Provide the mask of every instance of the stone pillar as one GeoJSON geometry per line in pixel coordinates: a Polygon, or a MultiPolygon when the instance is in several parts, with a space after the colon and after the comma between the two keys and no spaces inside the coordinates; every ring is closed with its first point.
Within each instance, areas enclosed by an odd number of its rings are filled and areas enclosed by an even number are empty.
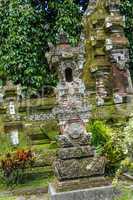
{"type": "Polygon", "coordinates": [[[13,146],[17,146],[19,143],[19,129],[22,128],[22,124],[20,122],[20,117],[19,117],[17,108],[18,104],[17,99],[18,101],[18,90],[17,92],[18,86],[12,85],[14,84],[10,81],[9,80],[4,88],[4,99],[6,106],[7,111],[6,116],[5,122],[4,123],[5,131],[10,137],[11,143],[13,146]]]}
{"type": "Polygon", "coordinates": [[[91,110],[86,98],[85,92],[85,88],[84,84],[81,79],[82,75],[83,64],[84,50],[80,45],[77,47],[71,47],[67,42],[64,44],[58,44],[54,51],[52,47],[52,49],[47,56],[51,62],[51,67],[55,56],[58,57],[58,65],[59,83],[57,87],[57,95],[58,105],[54,111],[58,119],[61,132],[61,134],[58,139],[59,145],[60,147],[58,153],[56,162],[54,164],[56,179],[52,186],[50,183],[49,190],[50,196],[52,200],[74,200],[81,199],[86,200],[89,198],[82,197],[84,190],[93,187],[98,187],[108,185],[108,181],[106,181],[104,177],[105,165],[106,161],[105,157],[97,157],[95,153],[95,149],[90,145],[90,134],[86,132],[85,123],[89,118],[91,110]],[[76,192],[82,189],[79,198],[73,197],[68,195],[71,190],[76,192]],[[82,57],[82,67],[80,60],[82,57]],[[63,191],[67,193],[62,194],[63,191]]]}
{"type": "Polygon", "coordinates": [[[5,87],[4,88],[4,97],[7,108],[7,114],[11,117],[15,117],[16,113],[17,103],[17,86],[13,85],[11,81],[8,81],[5,87]]]}
{"type": "Polygon", "coordinates": [[[104,1],[100,0],[92,1],[94,0],[90,1],[89,0],[89,4],[83,18],[85,34],[86,59],[84,70],[84,79],[87,87],[89,91],[96,89],[96,100],[98,106],[103,105],[107,102],[108,103],[114,101],[114,103],[123,103],[125,98],[129,99],[132,91],[132,84],[131,77],[129,71],[129,49],[128,51],[129,43],[124,33],[125,23],[125,17],[121,16],[120,9],[120,0],[113,0],[115,1],[109,0],[104,1]],[[97,73],[102,73],[102,81],[100,80],[100,86],[98,86],[99,82],[97,77],[97,73]],[[106,93],[107,95],[103,97],[103,93],[106,93]],[[108,77],[106,76],[108,72],[108,77]],[[106,78],[106,84],[105,80],[106,78]]]}

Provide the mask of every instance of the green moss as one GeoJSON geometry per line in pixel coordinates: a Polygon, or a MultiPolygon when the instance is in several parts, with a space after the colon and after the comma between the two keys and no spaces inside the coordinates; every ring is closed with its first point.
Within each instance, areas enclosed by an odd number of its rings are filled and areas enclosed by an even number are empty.
{"type": "Polygon", "coordinates": [[[91,71],[96,67],[107,66],[109,65],[108,60],[107,58],[106,60],[106,53],[104,48],[103,48],[105,41],[108,36],[108,34],[105,30],[104,23],[105,19],[108,14],[106,9],[105,6],[106,0],[102,0],[97,2],[94,12],[90,15],[85,18],[84,21],[84,26],[86,38],[85,44],[86,54],[86,61],[83,72],[83,79],[87,88],[90,89],[95,89],[95,77],[92,76],[91,71]],[[103,60],[99,59],[98,59],[94,56],[100,56],[102,55],[104,57],[103,60]],[[96,32],[97,27],[99,27],[100,25],[101,30],[96,32]],[[92,39],[93,36],[93,41],[92,39]]]}
{"type": "Polygon", "coordinates": [[[51,140],[56,140],[56,139],[59,134],[59,129],[58,124],[56,120],[50,120],[45,122],[44,123],[44,124],[41,129],[43,133],[47,135],[51,140]]]}
{"type": "Polygon", "coordinates": [[[0,197],[0,200],[16,200],[18,198],[16,197],[11,196],[9,197],[4,196],[5,197],[0,197]]]}
{"type": "Polygon", "coordinates": [[[26,133],[20,132],[19,133],[19,140],[20,142],[18,146],[16,147],[12,146],[11,141],[10,135],[7,133],[1,133],[0,136],[0,156],[2,156],[2,155],[7,153],[8,152],[14,152],[16,149],[21,148],[25,148],[29,147],[27,145],[27,138],[25,134],[26,133]]]}
{"type": "MultiPolygon", "coordinates": [[[[55,177],[54,176],[50,176],[46,178],[43,177],[39,179],[30,179],[25,182],[27,183],[16,185],[14,188],[14,192],[16,196],[20,194],[21,192],[21,190],[28,190],[32,189],[30,190],[34,189],[33,190],[37,188],[43,188],[47,190],[49,182],[52,182],[53,181],[55,177]]],[[[16,199],[15,195],[14,197],[12,196],[8,197],[6,196],[2,196],[4,197],[0,197],[0,200],[14,200],[16,199]]],[[[11,188],[8,188],[0,182],[0,190],[1,192],[9,190],[11,188]]],[[[24,194],[27,195],[27,194],[28,193],[24,194]]],[[[12,192],[12,189],[11,190],[12,192]]]]}
{"type": "Polygon", "coordinates": [[[0,156],[4,155],[2,154],[4,153],[11,152],[13,150],[11,145],[10,140],[9,134],[1,133],[0,134],[0,156]]]}

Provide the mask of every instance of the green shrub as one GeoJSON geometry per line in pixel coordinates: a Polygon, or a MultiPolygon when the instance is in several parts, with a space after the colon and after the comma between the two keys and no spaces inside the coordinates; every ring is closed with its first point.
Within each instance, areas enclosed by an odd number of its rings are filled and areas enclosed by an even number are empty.
{"type": "Polygon", "coordinates": [[[132,152],[133,148],[133,116],[131,116],[131,117],[127,123],[123,130],[123,133],[125,137],[124,144],[125,142],[125,147],[124,145],[125,149],[125,152],[127,152],[129,157],[133,160],[133,150],[132,152]]]}
{"type": "Polygon", "coordinates": [[[102,145],[102,146],[109,140],[110,136],[110,130],[106,125],[104,122],[96,120],[95,122],[94,120],[94,122],[90,124],[90,130],[92,134],[92,144],[97,147],[102,145]]]}
{"type": "MultiPolygon", "coordinates": [[[[69,0],[59,1],[52,0],[48,1],[50,10],[53,10],[52,14],[47,16],[47,14],[41,6],[37,8],[35,5],[35,1],[31,0],[1,0],[0,3],[0,62],[0,72],[2,75],[4,74],[14,81],[14,83],[18,83],[32,91],[36,89],[41,89],[41,87],[45,85],[54,86],[57,84],[58,80],[56,70],[52,70],[50,71],[45,55],[48,49],[48,42],[57,43],[59,33],[63,30],[68,37],[69,41],[72,45],[76,45],[79,40],[81,25],[81,16],[79,8],[73,0],[69,0]]],[[[38,2],[44,2],[43,0],[38,2]]]]}
{"type": "Polygon", "coordinates": [[[53,120],[48,120],[50,121],[46,121],[42,127],[41,125],[41,130],[43,134],[47,136],[50,140],[55,141],[57,137],[59,134],[59,129],[57,121],[53,120]]]}
{"type": "Polygon", "coordinates": [[[107,158],[106,173],[109,175],[111,175],[115,173],[116,171],[120,166],[121,161],[125,158],[124,150],[123,145],[124,147],[124,137],[121,131],[111,129],[105,122],[96,120],[88,125],[87,128],[92,134],[92,144],[96,147],[97,153],[107,158]]]}
{"type": "Polygon", "coordinates": [[[105,155],[107,159],[108,163],[107,162],[106,170],[107,174],[112,174],[116,172],[116,171],[120,166],[121,162],[125,157],[126,156],[124,150],[124,140],[123,133],[118,131],[114,132],[113,131],[110,138],[104,146],[103,149],[103,155],[105,155]]]}
{"type": "Polygon", "coordinates": [[[129,189],[124,189],[122,192],[122,193],[121,197],[116,198],[115,200],[133,200],[133,191],[132,191],[129,189]]]}

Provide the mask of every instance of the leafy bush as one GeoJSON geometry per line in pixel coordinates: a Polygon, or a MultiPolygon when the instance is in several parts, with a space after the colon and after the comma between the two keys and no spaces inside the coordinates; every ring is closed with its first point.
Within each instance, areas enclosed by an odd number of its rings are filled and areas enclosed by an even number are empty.
{"type": "Polygon", "coordinates": [[[133,131],[133,116],[131,116],[131,117],[127,123],[123,130],[123,134],[125,135],[125,141],[124,139],[125,147],[124,145],[125,149],[125,150],[129,157],[133,160],[133,150],[132,152],[133,148],[133,133],[132,135],[133,131]]]}
{"type": "Polygon", "coordinates": [[[94,120],[94,122],[90,124],[90,130],[92,134],[92,144],[97,147],[99,146],[103,146],[108,141],[110,137],[110,130],[106,125],[104,122],[96,120],[95,122],[94,120]]]}
{"type": "Polygon", "coordinates": [[[108,126],[107,126],[105,122],[97,120],[89,124],[87,128],[92,134],[92,143],[96,148],[98,154],[103,155],[107,158],[107,160],[106,173],[111,175],[119,168],[121,160],[122,160],[125,158],[124,147],[123,149],[124,143],[124,137],[122,133],[118,131],[115,130],[115,131],[108,126]]]}
{"type": "Polygon", "coordinates": [[[133,129],[133,117],[131,117],[127,123],[123,130],[124,140],[123,145],[124,143],[123,150],[125,152],[126,158],[121,162],[120,167],[117,172],[116,175],[116,177],[117,181],[119,177],[123,172],[127,172],[131,175],[133,175],[133,137],[132,133],[133,129]]]}
{"type": "Polygon", "coordinates": [[[106,157],[108,161],[108,163],[106,169],[107,173],[115,173],[116,171],[120,166],[122,160],[125,159],[126,155],[125,151],[124,150],[124,137],[122,132],[118,131],[113,131],[115,132],[112,132],[111,136],[107,143],[104,146],[103,153],[106,157]]]}
{"type": "Polygon", "coordinates": [[[22,0],[0,0],[0,30],[1,28],[0,37],[0,73],[6,73],[8,77],[14,81],[14,83],[19,83],[27,88],[32,89],[40,89],[43,85],[55,86],[57,82],[57,75],[56,71],[51,72],[48,66],[47,61],[45,57],[45,52],[48,51],[48,42],[56,43],[58,39],[58,35],[62,29],[67,35],[70,43],[73,45],[77,44],[79,39],[81,23],[81,17],[78,5],[72,0],[57,1],[53,0],[48,1],[49,10],[53,11],[47,13],[43,5],[38,5],[37,1],[38,2],[46,2],[44,1],[22,0]]]}
{"type": "Polygon", "coordinates": [[[128,190],[127,188],[123,190],[122,193],[121,197],[116,198],[115,200],[133,200],[133,191],[129,189],[128,190]]]}
{"type": "Polygon", "coordinates": [[[27,150],[19,150],[14,154],[7,153],[5,157],[1,160],[1,165],[3,174],[3,178],[7,186],[13,186],[15,184],[21,183],[23,179],[24,174],[24,170],[27,168],[31,167],[33,163],[34,159],[33,155],[31,151],[32,150],[25,151],[27,150]]]}

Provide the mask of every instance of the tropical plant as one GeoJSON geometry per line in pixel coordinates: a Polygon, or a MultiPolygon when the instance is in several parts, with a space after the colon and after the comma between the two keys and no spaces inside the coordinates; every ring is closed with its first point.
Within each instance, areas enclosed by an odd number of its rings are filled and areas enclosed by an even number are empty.
{"type": "Polygon", "coordinates": [[[92,144],[97,147],[100,146],[102,146],[106,144],[109,139],[111,134],[111,130],[109,128],[105,123],[105,122],[97,120],[95,121],[91,123],[90,123],[88,128],[89,128],[92,134],[92,144]]]}
{"type": "Polygon", "coordinates": [[[6,73],[8,78],[13,80],[15,83],[19,83],[27,88],[38,89],[45,85],[55,86],[57,82],[57,76],[55,71],[51,72],[48,65],[47,61],[45,57],[45,52],[48,51],[48,42],[57,43],[60,31],[64,31],[68,37],[69,41],[72,45],[77,44],[79,38],[80,32],[81,22],[81,16],[79,6],[72,0],[56,1],[52,0],[48,1],[32,0],[0,0],[0,30],[1,28],[0,37],[0,71],[6,73]]]}
{"type": "Polygon", "coordinates": [[[33,152],[32,154],[31,150],[19,150],[14,154],[7,153],[5,157],[1,160],[1,165],[3,174],[3,178],[7,186],[13,186],[15,184],[21,183],[23,179],[24,175],[24,170],[27,168],[31,167],[33,163],[34,159],[33,152]]]}
{"type": "Polygon", "coordinates": [[[133,137],[132,133],[133,129],[133,116],[131,115],[129,120],[126,124],[126,125],[123,130],[123,134],[125,135],[125,140],[124,141],[125,145],[124,146],[125,150],[129,157],[133,160],[133,151],[132,153],[133,147],[133,137]]]}
{"type": "Polygon", "coordinates": [[[92,144],[96,147],[97,153],[106,157],[107,161],[106,169],[106,173],[109,175],[111,175],[116,172],[116,171],[120,166],[121,161],[125,158],[124,143],[124,137],[121,131],[115,130],[114,130],[107,125],[104,121],[100,121],[96,120],[89,124],[87,128],[92,134],[92,144]]]}
{"type": "Polygon", "coordinates": [[[118,176],[124,172],[129,172],[132,176],[133,174],[133,151],[132,153],[133,147],[133,138],[132,134],[133,126],[133,117],[131,117],[127,123],[123,130],[124,140],[123,145],[124,143],[123,150],[125,153],[126,157],[121,163],[120,168],[117,173],[118,176]]]}
{"type": "Polygon", "coordinates": [[[103,153],[106,157],[108,162],[107,161],[106,171],[108,174],[112,174],[116,172],[119,168],[121,164],[121,161],[126,158],[126,153],[124,147],[124,137],[122,132],[118,130],[114,130],[116,131],[113,131],[110,138],[104,146],[103,153]]]}
{"type": "Polygon", "coordinates": [[[115,200],[133,200],[133,191],[130,189],[127,188],[122,190],[122,195],[121,196],[116,198],[115,200]]]}

